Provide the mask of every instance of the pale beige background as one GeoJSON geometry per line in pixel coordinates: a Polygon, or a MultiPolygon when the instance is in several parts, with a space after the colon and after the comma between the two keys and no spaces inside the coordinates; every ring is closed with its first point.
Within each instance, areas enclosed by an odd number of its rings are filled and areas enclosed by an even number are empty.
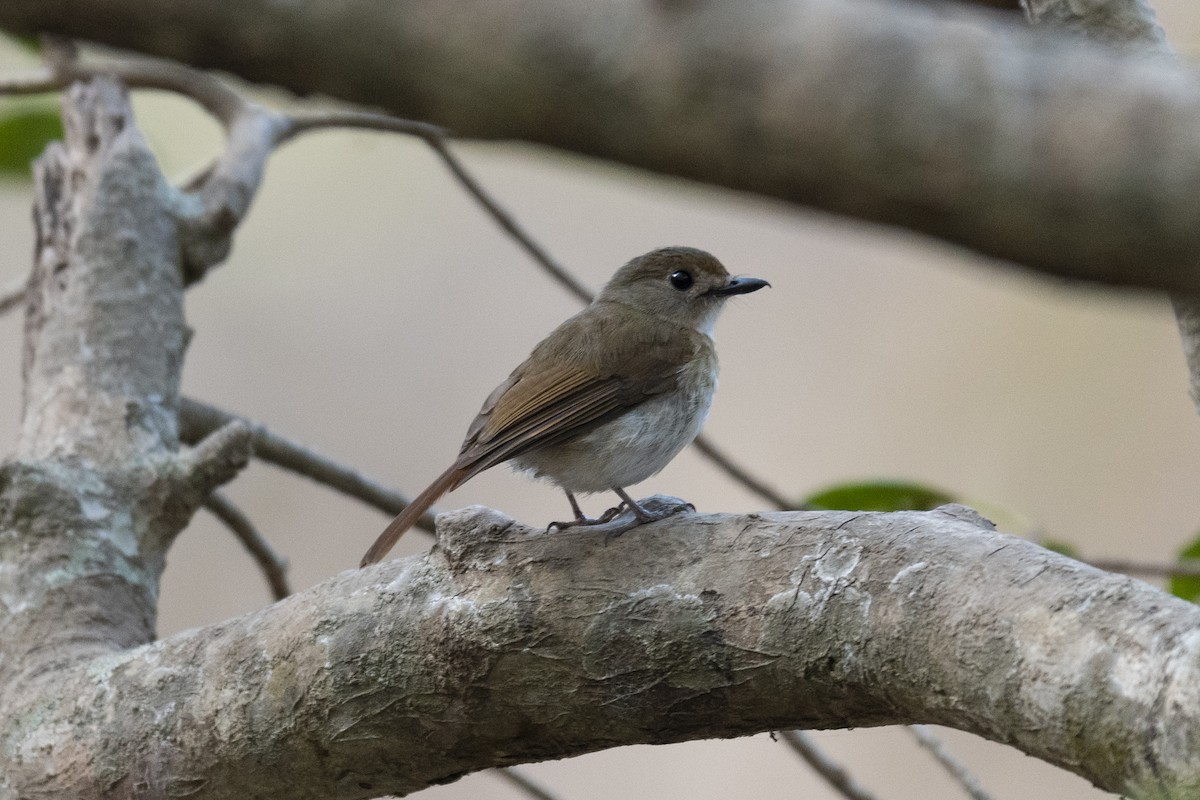
{"type": "MultiPolygon", "coordinates": [[[[679,243],[711,249],[735,272],[771,279],[774,289],[732,303],[719,327],[723,382],[706,430],[714,439],[786,492],[801,494],[836,480],[904,476],[960,491],[1022,533],[1035,528],[1076,543],[1089,555],[1166,560],[1200,528],[1200,425],[1188,399],[1180,349],[1166,300],[1062,285],[999,268],[943,245],[726,192],[526,147],[468,144],[458,149],[478,175],[554,254],[596,288],[625,259],[657,245],[679,243]]],[[[185,374],[186,391],[256,419],[413,492],[448,464],[482,398],[548,329],[577,308],[468,201],[421,144],[382,135],[330,133],[301,141],[278,154],[230,261],[190,294],[188,312],[196,332],[185,374]]],[[[786,750],[766,737],[628,749],[522,768],[566,799],[836,797],[786,750]]],[[[291,561],[293,582],[300,589],[353,566],[385,521],[381,515],[266,466],[255,465],[228,490],[291,561]]],[[[161,635],[220,620],[268,602],[263,582],[228,534],[202,513],[173,549],[163,588],[161,635]]],[[[883,729],[818,734],[819,741],[883,798],[915,800],[961,796],[902,731],[883,729]]],[[[1003,747],[950,731],[945,736],[998,799],[1106,797],[1076,778],[1003,747]]],[[[220,141],[215,127],[184,102],[152,95],[138,101],[145,129],[171,175],[204,163],[220,141]]],[[[447,505],[489,504],[538,525],[564,514],[559,493],[497,469],[449,496],[447,505]]],[[[683,494],[703,510],[753,510],[764,506],[689,452],[636,491],[683,494]]],[[[32,243],[28,185],[0,184],[0,287],[26,273],[32,243]]],[[[0,440],[13,441],[19,412],[19,314],[0,320],[0,440]]],[[[1193,0],[1165,0],[1156,6],[1183,54],[1200,54],[1200,13],[1193,0]]],[[[491,775],[481,774],[421,794],[428,800],[521,797],[491,775]]],[[[414,533],[401,542],[405,554],[427,548],[429,539],[414,533]]]]}

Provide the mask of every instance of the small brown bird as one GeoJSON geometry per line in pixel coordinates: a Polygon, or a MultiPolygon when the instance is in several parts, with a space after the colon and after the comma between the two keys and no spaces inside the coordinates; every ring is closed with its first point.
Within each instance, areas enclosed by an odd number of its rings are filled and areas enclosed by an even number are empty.
{"type": "Polygon", "coordinates": [[[550,525],[559,528],[608,522],[628,506],[636,525],[660,519],[678,509],[655,514],[635,502],[623,489],[658,473],[698,434],[708,412],[717,381],[718,364],[712,338],[716,317],[729,296],[753,292],[770,284],[757,278],[732,278],[720,262],[703,250],[669,246],[641,256],[622,266],[589,306],[553,330],[487,399],[468,430],[457,460],[414,500],[386,528],[361,560],[362,567],[379,561],[436,500],[480,472],[506,460],[537,478],[546,478],[565,490],[575,520],[550,525]],[[594,520],[584,516],[574,494],[614,490],[624,503],[594,520]]]}

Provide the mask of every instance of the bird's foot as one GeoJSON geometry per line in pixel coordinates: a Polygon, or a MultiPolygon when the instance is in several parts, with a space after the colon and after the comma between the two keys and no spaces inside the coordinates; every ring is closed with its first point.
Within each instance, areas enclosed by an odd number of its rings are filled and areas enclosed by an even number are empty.
{"type": "Polygon", "coordinates": [[[645,524],[661,520],[679,513],[696,511],[694,505],[676,498],[657,495],[639,502],[628,499],[623,501],[620,508],[632,511],[630,518],[610,527],[605,529],[605,533],[608,538],[615,538],[630,530],[645,524]]]}
{"type": "Polygon", "coordinates": [[[637,503],[630,501],[621,503],[621,510],[627,508],[632,511],[636,520],[641,524],[657,521],[682,512],[694,512],[696,507],[692,504],[681,499],[657,495],[637,503]]]}
{"type": "Polygon", "coordinates": [[[554,521],[549,524],[546,529],[547,533],[551,532],[556,529],[563,530],[574,527],[581,527],[603,525],[608,523],[621,514],[624,510],[624,503],[620,506],[608,509],[598,517],[594,518],[587,517],[582,514],[574,520],[568,521],[554,521]]]}
{"type": "Polygon", "coordinates": [[[656,495],[638,502],[626,497],[618,506],[607,510],[597,518],[589,518],[581,514],[575,520],[551,522],[547,527],[547,532],[577,527],[591,527],[604,526],[603,534],[608,538],[615,538],[641,525],[661,520],[679,513],[696,511],[694,505],[680,499],[663,495],[656,495]]]}

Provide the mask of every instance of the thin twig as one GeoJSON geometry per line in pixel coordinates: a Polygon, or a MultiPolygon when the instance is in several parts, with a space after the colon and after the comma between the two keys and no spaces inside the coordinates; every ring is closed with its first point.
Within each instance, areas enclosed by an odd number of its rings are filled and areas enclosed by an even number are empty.
{"type": "Polygon", "coordinates": [[[83,64],[77,61],[75,48],[61,39],[47,38],[43,53],[46,62],[43,67],[25,74],[0,78],[0,94],[13,95],[35,94],[59,91],[73,83],[104,75],[114,77],[130,88],[155,89],[171,91],[193,99],[227,126],[249,102],[217,78],[174,62],[152,58],[128,56],[94,64],[83,64]]]}
{"type": "MultiPolygon", "coordinates": [[[[273,432],[261,424],[189,398],[182,398],[180,404],[181,439],[191,443],[232,420],[239,419],[251,430],[255,457],[292,472],[302,475],[392,515],[399,513],[410,501],[405,495],[305,447],[273,432]]],[[[426,512],[417,523],[417,527],[429,533],[434,533],[434,515],[426,512]]]]}
{"type": "Polygon", "coordinates": [[[426,139],[462,186],[505,232],[509,234],[536,262],[558,282],[584,303],[591,303],[592,293],[563,267],[553,260],[545,250],[533,240],[531,236],[521,228],[512,216],[508,213],[490,196],[450,150],[442,139],[426,139]]]}
{"type": "Polygon", "coordinates": [[[842,767],[825,756],[815,745],[805,732],[793,730],[779,731],[785,743],[832,787],[849,800],[877,800],[876,796],[857,784],[851,775],[842,767]]]}
{"type": "Polygon", "coordinates": [[[0,316],[21,305],[26,296],[27,284],[27,279],[22,279],[19,283],[15,283],[4,290],[0,290],[0,316]]]}
{"type": "Polygon", "coordinates": [[[62,88],[62,81],[53,70],[47,67],[40,67],[22,74],[6,75],[0,79],[0,95],[17,95],[42,94],[57,91],[62,88]]]}
{"type": "Polygon", "coordinates": [[[223,81],[209,74],[173,61],[142,56],[123,55],[118,58],[85,65],[79,59],[78,48],[73,41],[58,36],[48,35],[42,37],[42,54],[47,67],[63,87],[77,81],[86,80],[101,76],[111,76],[130,88],[156,89],[173,92],[192,99],[215,117],[228,129],[241,113],[254,106],[223,81]]]}
{"type": "Polygon", "coordinates": [[[522,775],[512,768],[501,768],[491,771],[498,777],[507,781],[514,786],[536,800],[557,800],[557,798],[537,784],[522,775]]]}
{"type": "Polygon", "coordinates": [[[318,130],[334,128],[341,129],[354,128],[414,135],[427,141],[444,139],[450,135],[446,129],[426,122],[415,121],[378,113],[339,109],[323,111],[301,111],[285,113],[286,121],[276,141],[281,144],[299,135],[318,130]]]}
{"type": "Polygon", "coordinates": [[[718,449],[706,438],[701,435],[696,438],[693,443],[697,450],[745,488],[765,499],[780,510],[804,510],[804,504],[790,501],[778,492],[737,464],[726,454],[718,449]]]}
{"type": "Polygon", "coordinates": [[[285,116],[251,102],[221,80],[209,74],[170,61],[126,56],[83,64],[72,41],[47,35],[43,40],[43,70],[0,83],[0,93],[22,94],[62,90],[77,82],[101,78],[112,78],[128,89],[156,89],[170,91],[192,99],[217,119],[227,133],[228,143],[204,181],[190,185],[178,204],[176,220],[180,223],[185,282],[191,285],[228,255],[231,233],[244,217],[261,182],[266,161],[276,145],[276,138],[285,116]]]}
{"type": "Polygon", "coordinates": [[[992,800],[991,796],[985,791],[974,776],[962,764],[949,754],[941,740],[924,725],[908,725],[908,729],[920,745],[932,755],[953,779],[957,781],[972,800],[992,800]]]}
{"type": "Polygon", "coordinates": [[[266,539],[261,535],[248,517],[222,493],[213,491],[205,501],[204,507],[228,527],[251,555],[263,573],[275,600],[280,600],[291,594],[286,575],[287,561],[277,554],[266,539]]]}
{"type": "Polygon", "coordinates": [[[592,293],[566,269],[551,257],[480,184],[448,146],[449,131],[436,125],[377,113],[348,110],[318,111],[289,113],[277,141],[282,143],[304,133],[329,128],[354,128],[410,134],[423,139],[434,151],[461,186],[510,237],[514,239],[534,260],[558,282],[584,303],[591,303],[592,293]]]}

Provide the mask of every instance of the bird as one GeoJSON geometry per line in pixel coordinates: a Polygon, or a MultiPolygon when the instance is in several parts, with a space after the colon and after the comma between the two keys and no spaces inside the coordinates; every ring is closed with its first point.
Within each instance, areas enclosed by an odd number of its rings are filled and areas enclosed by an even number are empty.
{"type": "Polygon", "coordinates": [[[631,528],[677,512],[681,507],[652,511],[632,499],[624,489],[658,473],[697,436],[707,415],[717,383],[718,363],[712,336],[716,320],[727,298],[756,291],[771,284],[759,278],[733,277],[713,254],[690,247],[675,246],[656,249],[624,263],[587,307],[552,330],[490,395],[469,427],[456,460],[393,519],[362,558],[361,567],[381,561],[399,539],[439,498],[486,469],[505,461],[536,478],[550,480],[566,493],[574,519],[550,524],[547,530],[608,523],[625,510],[632,512],[631,528]],[[593,520],[583,514],[575,495],[613,490],[623,502],[593,520]]]}

